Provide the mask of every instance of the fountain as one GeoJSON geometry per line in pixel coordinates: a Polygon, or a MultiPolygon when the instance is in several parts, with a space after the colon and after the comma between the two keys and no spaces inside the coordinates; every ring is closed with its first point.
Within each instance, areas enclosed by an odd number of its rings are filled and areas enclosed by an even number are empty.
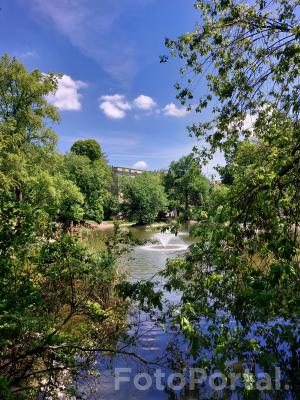
{"type": "Polygon", "coordinates": [[[179,237],[169,232],[160,232],[162,233],[157,233],[153,235],[153,238],[157,243],[152,244],[143,246],[143,249],[153,251],[183,251],[187,249],[188,245],[179,237]]]}
{"type": "Polygon", "coordinates": [[[162,232],[164,233],[157,233],[152,237],[156,240],[164,247],[167,247],[170,242],[175,236],[174,234],[166,232],[162,232]]]}

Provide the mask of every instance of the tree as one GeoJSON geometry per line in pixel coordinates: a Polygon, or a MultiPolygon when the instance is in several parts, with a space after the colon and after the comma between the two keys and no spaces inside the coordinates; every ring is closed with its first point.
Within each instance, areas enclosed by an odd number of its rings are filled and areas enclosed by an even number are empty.
{"type": "Polygon", "coordinates": [[[199,162],[190,153],[190,155],[183,157],[178,161],[173,161],[164,177],[164,183],[170,203],[179,212],[182,208],[185,212],[187,218],[188,216],[188,211],[190,206],[203,206],[208,196],[210,184],[207,178],[205,178],[201,172],[201,167],[199,162]]]}
{"type": "Polygon", "coordinates": [[[98,200],[105,187],[106,171],[101,160],[92,161],[87,157],[73,154],[67,160],[78,174],[74,178],[83,178],[83,183],[91,190],[93,178],[96,189],[91,192],[91,197],[83,196],[78,186],[62,172],[63,157],[57,154],[55,146],[56,135],[46,124],[59,118],[56,109],[47,102],[47,96],[57,89],[57,74],[43,74],[37,70],[30,72],[17,60],[5,56],[0,59],[0,397],[7,400],[18,399],[55,398],[61,396],[61,390],[64,398],[73,397],[75,378],[84,371],[91,371],[100,352],[115,353],[124,350],[118,349],[118,335],[126,325],[127,304],[116,297],[116,259],[130,244],[128,236],[122,234],[117,226],[113,235],[107,240],[101,253],[92,253],[84,243],[66,229],[74,221],[81,220],[88,207],[94,207],[93,199],[98,200]]]}
{"type": "Polygon", "coordinates": [[[220,173],[221,181],[222,183],[227,185],[231,185],[233,182],[233,177],[230,173],[229,170],[230,166],[231,165],[227,164],[224,166],[220,166],[218,169],[219,175],[220,173]]]}
{"type": "Polygon", "coordinates": [[[111,219],[112,217],[117,215],[118,214],[120,209],[120,205],[118,197],[114,193],[110,192],[109,192],[104,204],[104,219],[107,220],[111,219]]]}
{"type": "Polygon", "coordinates": [[[127,177],[122,183],[123,202],[121,206],[125,214],[129,219],[131,221],[135,221],[140,224],[147,224],[153,222],[158,213],[166,210],[167,202],[167,198],[162,185],[160,177],[152,173],[144,172],[143,173],[134,178],[127,177]]]}
{"type": "Polygon", "coordinates": [[[64,224],[65,228],[69,228],[72,223],[82,221],[84,217],[84,197],[80,190],[73,181],[67,179],[62,175],[58,173],[51,175],[48,171],[43,170],[38,171],[29,178],[24,191],[24,198],[34,205],[32,207],[45,212],[50,219],[64,224]]]}
{"type": "Polygon", "coordinates": [[[177,83],[178,97],[188,108],[192,108],[195,96],[195,80],[199,81],[199,75],[203,78],[201,88],[202,97],[195,107],[195,112],[201,112],[213,101],[210,108],[214,116],[211,121],[196,123],[189,127],[190,133],[200,137],[205,137],[209,146],[202,150],[205,156],[219,148],[230,154],[240,137],[248,137],[252,133],[249,125],[250,115],[253,119],[262,114],[267,114],[270,104],[292,115],[295,122],[299,118],[299,84],[298,80],[300,68],[299,56],[300,50],[299,4],[298,0],[275,0],[271,2],[256,0],[248,4],[238,0],[196,0],[194,8],[200,12],[199,22],[192,32],[182,35],[176,40],[166,39],[166,45],[171,51],[172,56],[177,56],[185,62],[180,71],[183,76],[188,76],[186,85],[177,83]],[[207,90],[202,89],[207,82],[207,90]]]}
{"type": "Polygon", "coordinates": [[[105,161],[101,158],[93,161],[85,155],[77,155],[72,152],[64,157],[62,168],[62,172],[66,178],[72,181],[77,185],[84,197],[84,219],[93,220],[100,223],[103,219],[104,213],[103,208],[109,195],[109,191],[108,191],[111,178],[111,172],[105,161]]]}
{"type": "Polygon", "coordinates": [[[34,399],[38,396],[53,397],[60,391],[67,398],[76,392],[76,377],[84,371],[92,371],[95,365],[95,356],[99,357],[100,351],[118,352],[117,338],[124,325],[124,315],[127,309],[126,303],[118,301],[111,295],[117,282],[114,281],[116,258],[121,247],[118,236],[107,244],[101,254],[92,254],[82,242],[70,234],[62,234],[57,230],[51,234],[51,228],[42,240],[36,238],[36,225],[38,215],[34,213],[22,214],[22,235],[15,236],[11,219],[15,217],[12,209],[8,215],[1,214],[0,244],[1,248],[0,273],[0,301],[1,307],[0,320],[1,348],[0,365],[0,391],[2,399],[34,399]]]}
{"type": "Polygon", "coordinates": [[[23,182],[29,170],[28,165],[31,161],[30,158],[41,157],[43,153],[51,152],[56,142],[56,136],[52,129],[46,125],[46,120],[55,122],[59,120],[59,116],[55,107],[49,104],[46,99],[46,96],[56,91],[59,74],[42,74],[39,70],[27,71],[24,65],[19,62],[16,58],[11,58],[6,54],[0,59],[0,126],[1,142],[2,146],[1,151],[2,158],[1,165],[3,176],[6,176],[6,182],[10,187],[14,187],[15,196],[18,200],[22,200],[23,182]]]}
{"type": "MultiPolygon", "coordinates": [[[[199,224],[193,231],[197,239],[186,259],[170,261],[164,276],[170,278],[167,286],[169,290],[179,290],[183,293],[180,308],[181,326],[190,344],[191,351],[202,367],[211,368],[216,365],[225,372],[228,368],[227,361],[236,358],[248,365],[257,363],[267,372],[272,373],[274,366],[279,366],[286,382],[295,388],[299,382],[300,358],[298,353],[299,345],[299,308],[300,302],[299,255],[298,229],[300,216],[299,199],[299,181],[300,163],[295,163],[290,159],[295,145],[295,140],[299,141],[298,132],[290,118],[279,114],[276,119],[263,125],[258,133],[259,141],[245,141],[239,145],[230,167],[230,172],[234,178],[231,186],[220,185],[214,189],[208,211],[208,224],[204,225],[199,224]],[[213,355],[210,362],[204,362],[197,358],[206,351],[213,355]],[[287,346],[286,352],[281,352],[280,347],[285,342],[287,346]],[[198,322],[204,318],[207,322],[206,326],[198,322]],[[235,324],[235,329],[230,328],[230,324],[235,324]]],[[[178,324],[179,316],[174,322],[178,324]]]]}
{"type": "Polygon", "coordinates": [[[55,133],[45,125],[45,118],[54,121],[58,121],[59,117],[56,108],[47,102],[46,96],[56,91],[58,79],[61,75],[52,73],[44,74],[37,70],[30,72],[26,71],[25,66],[19,62],[16,58],[11,58],[6,54],[1,57],[0,66],[0,121],[3,135],[7,136],[14,135],[14,143],[10,144],[16,149],[21,147],[24,151],[26,144],[44,145],[49,142],[52,143],[57,139],[55,133]]]}
{"type": "Polygon", "coordinates": [[[40,213],[44,213],[45,218],[50,217],[54,220],[66,223],[66,227],[73,221],[77,221],[81,215],[83,198],[79,190],[73,183],[56,174],[56,170],[59,160],[55,147],[56,135],[52,129],[47,126],[48,121],[54,122],[59,120],[59,116],[55,107],[47,102],[46,96],[56,91],[59,74],[43,74],[37,70],[30,72],[26,71],[25,67],[15,58],[4,55],[0,62],[0,117],[1,151],[0,173],[1,185],[0,194],[3,204],[10,201],[20,203],[16,206],[21,209],[30,207],[40,213]]]}
{"type": "MultiPolygon", "coordinates": [[[[195,227],[197,240],[184,260],[170,261],[163,275],[168,278],[167,289],[181,291],[182,297],[174,321],[188,340],[195,363],[211,370],[216,368],[229,372],[232,367],[228,361],[237,360],[254,373],[253,365],[259,365],[269,372],[276,366],[281,367],[284,381],[296,389],[299,384],[300,359],[299,354],[300,267],[299,260],[299,176],[300,158],[299,125],[299,40],[298,1],[254,1],[248,4],[240,1],[198,0],[195,5],[201,12],[200,22],[192,33],[184,35],[175,41],[167,41],[167,45],[186,63],[181,72],[190,72],[207,79],[207,93],[195,109],[199,113],[212,101],[213,120],[191,126],[189,132],[206,138],[203,155],[210,156],[219,148],[224,151],[230,161],[226,168],[232,179],[231,185],[221,186],[213,191],[213,199],[207,205],[208,224],[195,227]],[[251,127],[247,122],[250,115],[255,119],[251,127]]],[[[190,88],[194,79],[189,78],[187,87],[177,86],[180,100],[187,105],[196,95],[190,88]]]]}
{"type": "Polygon", "coordinates": [[[71,152],[72,152],[78,155],[82,155],[87,157],[92,161],[100,160],[103,156],[100,145],[97,141],[92,139],[87,139],[89,140],[79,140],[74,143],[71,148],[71,152]]]}

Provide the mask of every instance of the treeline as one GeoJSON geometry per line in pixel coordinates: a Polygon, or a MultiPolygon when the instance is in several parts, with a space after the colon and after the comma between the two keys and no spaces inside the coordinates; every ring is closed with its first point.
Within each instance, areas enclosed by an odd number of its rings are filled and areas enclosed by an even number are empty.
{"type": "Polygon", "coordinates": [[[120,186],[121,195],[120,209],[124,216],[130,220],[142,224],[152,223],[155,219],[163,218],[165,220],[177,218],[182,222],[191,219],[201,219],[202,212],[206,207],[212,188],[210,181],[202,174],[200,162],[191,154],[180,159],[172,162],[167,170],[163,170],[155,172],[146,172],[134,178],[125,178],[121,179],[120,186]]]}
{"type": "Polygon", "coordinates": [[[53,74],[44,75],[36,70],[30,73],[15,59],[11,59],[7,56],[3,56],[1,60],[1,107],[0,111],[1,133],[1,172],[2,194],[13,201],[18,201],[20,205],[29,203],[39,210],[40,217],[50,218],[63,224],[68,228],[71,223],[90,219],[99,222],[103,220],[105,207],[109,203],[110,195],[111,171],[102,152],[98,143],[93,140],[85,140],[74,143],[69,154],[63,155],[59,154],[56,148],[56,135],[50,127],[45,125],[45,120],[56,122],[60,119],[57,110],[46,101],[46,96],[56,90],[58,76],[53,74]]]}

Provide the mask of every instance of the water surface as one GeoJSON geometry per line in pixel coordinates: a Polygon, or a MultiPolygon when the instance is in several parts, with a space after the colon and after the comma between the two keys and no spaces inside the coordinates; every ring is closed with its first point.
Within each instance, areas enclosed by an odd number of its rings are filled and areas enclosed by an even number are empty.
{"type": "MultiPolygon", "coordinates": [[[[186,346],[180,337],[170,333],[166,333],[161,326],[159,316],[155,314],[151,315],[143,313],[133,307],[129,320],[132,324],[132,329],[127,333],[135,338],[134,346],[125,347],[125,351],[131,351],[152,363],[158,361],[158,365],[145,365],[133,358],[119,355],[113,358],[99,358],[97,367],[102,374],[95,385],[94,381],[92,391],[89,385],[85,385],[84,398],[91,399],[124,400],[150,400],[154,399],[169,400],[178,399],[183,400],[218,399],[229,399],[233,400],[240,399],[296,399],[291,393],[265,393],[260,396],[256,393],[246,395],[242,392],[222,391],[213,391],[206,385],[199,387],[197,391],[183,390],[174,391],[169,389],[157,390],[155,377],[147,390],[137,390],[133,382],[137,373],[148,373],[152,376],[158,367],[167,377],[173,372],[166,364],[178,366],[178,360],[186,358],[186,346]],[[120,383],[120,390],[116,390],[114,373],[116,368],[130,368],[130,371],[121,373],[131,381],[120,383]],[[181,354],[177,354],[178,358],[171,356],[169,350],[169,342],[177,341],[182,344],[180,348],[181,354]]],[[[165,266],[168,259],[185,256],[184,248],[193,242],[187,232],[182,230],[177,237],[173,236],[163,238],[161,243],[143,246],[136,246],[131,253],[122,257],[120,261],[120,267],[127,272],[131,282],[152,280],[156,285],[157,289],[163,289],[164,282],[159,273],[165,266]],[[180,251],[177,250],[179,245],[181,246],[180,251]]],[[[140,228],[130,228],[134,236],[140,239],[155,240],[160,239],[157,235],[159,229],[140,228]]],[[[104,231],[93,231],[90,235],[89,240],[94,248],[101,248],[101,240],[107,235],[112,234],[112,229],[104,231]]],[[[179,298],[180,293],[165,293],[165,299],[169,302],[176,304],[179,298]]],[[[147,383],[142,380],[143,384],[147,383]]]]}

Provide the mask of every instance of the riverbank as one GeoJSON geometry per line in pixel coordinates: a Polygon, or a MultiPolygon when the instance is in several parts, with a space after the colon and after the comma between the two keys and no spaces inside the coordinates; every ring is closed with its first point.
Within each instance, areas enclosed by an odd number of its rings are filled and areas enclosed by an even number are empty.
{"type": "MultiPolygon", "coordinates": [[[[123,227],[134,227],[138,226],[134,223],[126,221],[114,221],[110,220],[111,221],[102,221],[101,223],[97,223],[93,221],[86,221],[83,226],[86,228],[95,230],[99,230],[103,231],[113,229],[114,225],[115,222],[117,222],[123,227]]],[[[158,228],[168,225],[164,222],[155,222],[155,223],[147,225],[144,226],[146,227],[158,228]]]]}

